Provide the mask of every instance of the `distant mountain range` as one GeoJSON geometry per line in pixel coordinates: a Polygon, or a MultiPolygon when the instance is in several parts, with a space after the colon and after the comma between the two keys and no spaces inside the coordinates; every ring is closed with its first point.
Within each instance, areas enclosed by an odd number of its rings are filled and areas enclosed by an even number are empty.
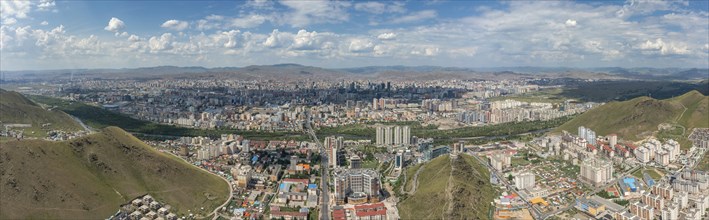
{"type": "Polygon", "coordinates": [[[501,79],[525,77],[530,78],[566,78],[589,79],[630,79],[653,80],[700,80],[709,78],[709,69],[685,68],[632,68],[610,67],[587,68],[551,67],[533,67],[525,66],[515,67],[469,68],[430,66],[374,66],[351,68],[332,69],[294,64],[277,64],[275,65],[256,65],[241,67],[214,67],[216,68],[164,66],[136,68],[108,69],[74,69],[52,70],[22,71],[1,71],[3,80],[34,80],[41,79],[46,80],[80,78],[135,78],[140,79],[165,78],[201,77],[234,78],[247,80],[262,79],[295,80],[310,79],[331,80],[354,79],[418,80],[439,79],[501,79]]]}

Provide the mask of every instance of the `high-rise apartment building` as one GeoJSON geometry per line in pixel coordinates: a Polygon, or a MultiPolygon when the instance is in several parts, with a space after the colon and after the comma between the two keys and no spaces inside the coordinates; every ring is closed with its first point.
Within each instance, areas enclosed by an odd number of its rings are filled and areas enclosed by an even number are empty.
{"type": "Polygon", "coordinates": [[[590,158],[583,161],[581,165],[580,172],[580,179],[592,185],[597,186],[604,184],[611,180],[613,177],[613,167],[611,162],[604,160],[596,158],[590,158]]]}

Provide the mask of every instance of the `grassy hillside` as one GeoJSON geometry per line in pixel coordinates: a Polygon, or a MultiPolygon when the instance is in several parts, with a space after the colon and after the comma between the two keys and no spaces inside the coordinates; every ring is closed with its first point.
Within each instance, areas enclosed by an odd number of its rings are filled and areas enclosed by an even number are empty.
{"type": "MultiPolygon", "coordinates": [[[[658,124],[667,123],[675,127],[667,131],[660,132],[660,136],[680,139],[688,136],[691,129],[698,127],[709,127],[709,97],[702,94],[696,91],[692,91],[680,96],[663,100],[658,100],[647,97],[641,97],[626,101],[618,102],[614,101],[598,107],[587,112],[562,125],[554,131],[558,132],[565,130],[576,134],[578,126],[584,126],[593,129],[599,135],[604,135],[615,133],[624,139],[629,140],[640,140],[645,136],[649,135],[658,130],[658,124]]],[[[687,145],[686,140],[681,140],[687,145]]]]}
{"type": "Polygon", "coordinates": [[[68,115],[60,111],[49,111],[42,108],[26,98],[19,93],[0,89],[0,124],[32,124],[32,128],[14,128],[17,129],[24,129],[26,136],[42,137],[46,136],[46,132],[52,130],[78,131],[82,129],[80,125],[76,122],[68,115]],[[41,126],[46,124],[49,126],[43,127],[41,126]]]}
{"type": "Polygon", "coordinates": [[[431,161],[423,166],[418,178],[418,187],[414,194],[403,198],[397,206],[402,219],[489,219],[490,203],[494,198],[494,190],[489,182],[489,171],[470,156],[462,155],[452,162],[448,156],[442,156],[431,161]]]}
{"type": "Polygon", "coordinates": [[[206,214],[225,201],[229,192],[227,183],[221,179],[189,164],[173,156],[157,151],[119,128],[109,126],[98,133],[69,141],[55,142],[32,140],[9,141],[0,145],[0,173],[1,177],[0,219],[34,219],[45,218],[68,219],[103,219],[115,213],[120,205],[138,196],[149,193],[159,200],[170,204],[176,212],[184,214],[191,210],[195,212],[204,207],[202,214],[206,214]]]}

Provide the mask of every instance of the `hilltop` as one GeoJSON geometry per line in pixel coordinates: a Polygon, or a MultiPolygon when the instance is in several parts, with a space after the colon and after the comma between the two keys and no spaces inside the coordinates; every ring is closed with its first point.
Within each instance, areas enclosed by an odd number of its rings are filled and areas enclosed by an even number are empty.
{"type": "Polygon", "coordinates": [[[40,140],[11,140],[0,145],[0,172],[1,178],[0,219],[42,219],[46,218],[67,219],[104,219],[115,213],[121,204],[148,193],[158,200],[171,205],[175,213],[184,214],[190,210],[206,215],[226,200],[229,192],[228,185],[224,180],[171,155],[157,151],[121,129],[116,127],[108,127],[97,133],[68,141],[56,142],[40,140]]]}
{"type": "Polygon", "coordinates": [[[397,206],[402,219],[488,219],[495,191],[489,181],[490,175],[488,170],[471,156],[467,155],[461,155],[453,161],[446,155],[434,159],[422,165],[412,167],[406,170],[407,176],[406,184],[402,187],[410,192],[415,187],[413,194],[402,197],[397,206]],[[413,177],[418,169],[422,169],[414,182],[413,177]]]}
{"type": "Polygon", "coordinates": [[[35,136],[40,137],[45,136],[47,131],[53,130],[78,131],[83,128],[68,115],[60,111],[46,110],[25,97],[21,94],[16,92],[0,89],[0,124],[31,124],[32,128],[25,128],[25,136],[35,136]]]}
{"type": "MultiPolygon", "coordinates": [[[[692,128],[703,127],[709,127],[709,96],[706,96],[697,91],[691,91],[683,95],[669,99],[659,100],[643,96],[626,101],[613,101],[588,111],[557,128],[554,132],[560,132],[564,130],[575,133],[579,126],[583,126],[593,129],[599,135],[607,135],[613,133],[617,134],[624,139],[636,141],[641,139],[649,135],[658,130],[658,126],[662,124],[671,125],[669,130],[677,130],[674,135],[686,138],[689,134],[692,128]]],[[[660,132],[661,135],[669,132],[660,132]]]]}

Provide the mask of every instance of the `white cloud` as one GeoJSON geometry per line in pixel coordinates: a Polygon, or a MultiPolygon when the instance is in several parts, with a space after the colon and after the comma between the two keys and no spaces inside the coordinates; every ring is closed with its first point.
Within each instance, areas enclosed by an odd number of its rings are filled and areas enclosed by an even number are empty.
{"type": "Polygon", "coordinates": [[[56,5],[55,1],[53,0],[40,0],[38,4],[37,5],[38,10],[43,11],[47,11],[53,9],[56,5]]]}
{"type": "Polygon", "coordinates": [[[136,35],[130,35],[128,38],[129,41],[132,42],[136,42],[141,41],[140,37],[139,37],[136,35]]]}
{"type": "Polygon", "coordinates": [[[164,28],[177,31],[182,31],[188,28],[189,26],[188,22],[184,21],[176,20],[167,20],[160,26],[163,28],[164,28]]]}
{"type": "Polygon", "coordinates": [[[362,11],[374,14],[393,13],[402,13],[406,11],[405,7],[404,7],[403,3],[399,2],[395,2],[392,4],[386,4],[379,2],[360,2],[354,4],[354,9],[358,11],[362,11]]]}
{"type": "Polygon", "coordinates": [[[238,30],[231,30],[227,32],[222,32],[218,33],[213,36],[213,39],[216,44],[221,45],[225,48],[232,48],[236,47],[238,42],[237,39],[238,36],[241,32],[238,30]]]}
{"type": "Polygon", "coordinates": [[[174,38],[172,34],[170,33],[165,33],[158,37],[154,36],[149,39],[148,44],[151,51],[152,52],[157,52],[171,49],[173,48],[172,43],[172,42],[174,38]]]}
{"type": "Polygon", "coordinates": [[[350,43],[349,47],[348,47],[350,52],[358,53],[371,52],[374,47],[374,46],[373,42],[367,39],[353,39],[350,43]]]}
{"type": "Polygon", "coordinates": [[[286,6],[291,9],[291,13],[286,13],[280,20],[284,23],[289,24],[294,27],[304,27],[312,24],[323,23],[337,23],[349,20],[349,14],[346,9],[351,4],[347,2],[322,0],[314,1],[289,1],[283,0],[278,2],[286,6]]]}
{"type": "Polygon", "coordinates": [[[224,16],[218,15],[210,15],[202,19],[198,20],[196,23],[196,28],[199,30],[206,30],[215,29],[223,25],[222,23],[224,19],[224,16]]]}
{"type": "Polygon", "coordinates": [[[448,51],[451,56],[454,57],[471,57],[475,55],[477,51],[477,47],[464,47],[460,48],[455,48],[451,49],[448,51]]]}
{"type": "Polygon", "coordinates": [[[573,27],[577,25],[577,21],[576,20],[568,19],[567,19],[565,23],[565,25],[569,27],[573,27]]]}
{"type": "Polygon", "coordinates": [[[48,21],[43,21],[39,24],[43,26],[47,26],[49,24],[48,21]]]}
{"type": "Polygon", "coordinates": [[[3,19],[2,22],[3,25],[13,25],[17,23],[17,20],[14,18],[10,17],[10,18],[3,19]]]}
{"type": "Polygon", "coordinates": [[[392,40],[396,39],[397,35],[394,33],[390,32],[388,33],[383,33],[378,35],[377,38],[381,40],[392,40]]]}
{"type": "Polygon", "coordinates": [[[313,31],[314,32],[309,32],[305,30],[301,30],[299,31],[298,31],[293,40],[293,44],[291,45],[291,49],[298,50],[312,50],[319,49],[321,45],[321,38],[319,37],[317,32],[313,31]]]}
{"type": "Polygon", "coordinates": [[[680,43],[667,43],[660,38],[659,38],[654,41],[648,40],[644,43],[639,46],[640,49],[652,51],[659,51],[663,55],[678,54],[676,55],[687,54],[690,52],[686,44],[680,43]]]}
{"type": "Polygon", "coordinates": [[[408,23],[417,22],[425,20],[432,19],[437,17],[437,12],[433,10],[424,10],[422,11],[414,12],[404,16],[396,18],[390,21],[394,24],[408,23]]]}
{"type": "Polygon", "coordinates": [[[293,34],[285,32],[281,32],[277,29],[274,29],[272,32],[262,44],[267,47],[272,48],[282,47],[284,45],[290,44],[294,36],[293,34]]]}
{"type": "Polygon", "coordinates": [[[123,21],[115,17],[113,17],[109,20],[108,25],[103,29],[105,30],[117,33],[119,31],[125,27],[125,25],[123,21]]]}
{"type": "Polygon", "coordinates": [[[0,18],[3,24],[10,23],[14,24],[17,20],[15,19],[22,19],[27,18],[31,8],[31,1],[10,1],[4,0],[0,2],[0,18]]]}
{"type": "MultiPolygon", "coordinates": [[[[436,11],[403,14],[379,13],[380,3],[388,7],[393,2],[377,2],[371,5],[364,2],[318,2],[289,7],[301,2],[284,2],[285,7],[241,9],[238,17],[211,15],[196,20],[184,21],[187,25],[184,30],[195,27],[200,32],[164,33],[156,31],[132,35],[125,31],[126,25],[119,18],[112,19],[106,29],[121,38],[104,38],[102,34],[88,33],[77,36],[66,33],[77,29],[60,26],[48,29],[49,22],[27,19],[39,12],[37,3],[32,3],[24,16],[14,12],[12,16],[3,13],[3,22],[11,21],[12,25],[3,24],[0,28],[0,48],[3,54],[2,67],[10,69],[64,67],[74,68],[107,65],[114,67],[130,67],[136,65],[185,65],[230,66],[284,62],[290,62],[329,67],[367,65],[387,65],[393,63],[408,65],[473,66],[561,65],[574,66],[680,66],[703,67],[709,65],[709,14],[705,11],[674,10],[672,4],[666,10],[648,12],[663,5],[657,5],[640,9],[628,6],[628,10],[633,16],[617,16],[616,12],[624,7],[620,5],[554,1],[528,2],[505,2],[509,5],[503,9],[485,8],[465,18],[446,17],[422,22],[437,17],[436,11]],[[387,25],[400,24],[395,27],[377,29],[366,25],[351,25],[356,21],[349,21],[348,9],[369,13],[364,21],[375,19],[387,25]],[[67,60],[77,60],[76,64],[85,66],[67,66],[67,60]],[[41,67],[34,67],[40,62],[30,61],[28,56],[42,61],[41,67]],[[299,26],[308,27],[295,29],[301,31],[279,31],[299,26]],[[125,57],[125,61],[106,58],[116,56],[125,57]],[[30,20],[37,30],[24,22],[30,20]],[[336,25],[349,25],[344,30],[336,25]],[[250,32],[245,29],[259,26],[250,32]],[[338,17],[342,11],[346,18],[338,17]]],[[[0,0],[5,5],[10,3],[0,0]]]]}
{"type": "Polygon", "coordinates": [[[266,21],[272,19],[263,15],[262,15],[255,14],[247,16],[243,17],[235,18],[231,20],[231,25],[232,27],[241,28],[251,28],[256,27],[262,24],[266,21]]]}

